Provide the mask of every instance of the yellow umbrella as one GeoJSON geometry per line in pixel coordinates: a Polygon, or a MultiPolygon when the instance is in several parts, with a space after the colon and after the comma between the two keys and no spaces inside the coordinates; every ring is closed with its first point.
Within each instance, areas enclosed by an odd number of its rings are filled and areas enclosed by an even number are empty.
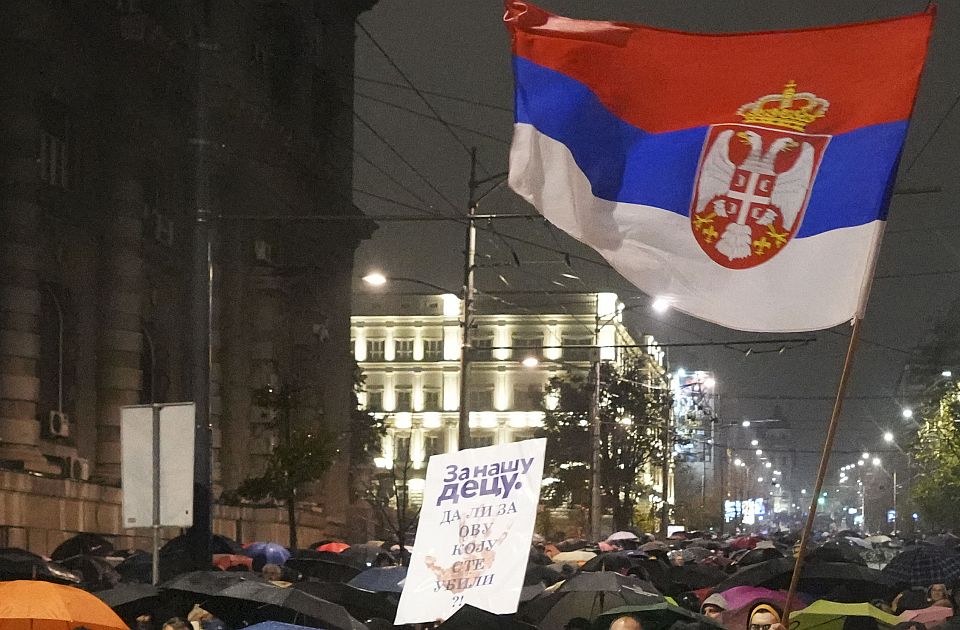
{"type": "Polygon", "coordinates": [[[553,564],[562,563],[578,564],[576,565],[581,566],[587,561],[595,557],[597,555],[592,552],[581,550],[578,551],[562,552],[555,555],[552,559],[553,564]]]}
{"type": "Polygon", "coordinates": [[[73,630],[80,626],[92,630],[129,630],[123,621],[109,606],[93,595],[77,588],[40,581],[21,580],[0,583],[0,630],[73,630]]]}
{"type": "Polygon", "coordinates": [[[801,610],[792,612],[790,616],[790,630],[842,630],[847,617],[869,617],[877,620],[879,628],[893,626],[902,621],[897,617],[889,614],[867,603],[841,603],[824,600],[819,600],[801,610]]]}

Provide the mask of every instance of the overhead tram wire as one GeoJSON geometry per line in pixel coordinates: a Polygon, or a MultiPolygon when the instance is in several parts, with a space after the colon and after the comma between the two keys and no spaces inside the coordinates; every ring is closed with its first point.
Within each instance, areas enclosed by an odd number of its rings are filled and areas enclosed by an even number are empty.
{"type": "MultiPolygon", "coordinates": [[[[438,122],[445,122],[434,116],[422,113],[395,103],[359,92],[354,91],[355,96],[388,106],[421,118],[438,122]]],[[[450,127],[505,145],[510,147],[511,141],[473,128],[458,124],[447,122],[450,127]]]]}
{"type": "Polygon", "coordinates": [[[441,191],[408,160],[387,140],[369,123],[355,111],[352,111],[353,117],[358,121],[379,140],[408,168],[416,175],[436,194],[455,210],[460,208],[441,191]]]}
{"type": "MultiPolygon", "coordinates": [[[[440,92],[424,89],[420,89],[422,93],[441,98],[475,106],[487,108],[511,114],[515,113],[513,108],[469,99],[440,92]]],[[[338,73],[356,80],[377,84],[397,89],[414,91],[414,89],[406,85],[389,81],[362,76],[350,73],[338,73]]]]}
{"type": "MultiPolygon", "coordinates": [[[[444,126],[450,134],[464,150],[468,156],[472,156],[472,150],[453,130],[447,123],[426,97],[409,78],[359,19],[355,21],[358,27],[383,56],[389,64],[403,79],[444,126]]],[[[489,174],[489,169],[485,167],[481,161],[477,158],[477,164],[485,173],[489,174]]]]}

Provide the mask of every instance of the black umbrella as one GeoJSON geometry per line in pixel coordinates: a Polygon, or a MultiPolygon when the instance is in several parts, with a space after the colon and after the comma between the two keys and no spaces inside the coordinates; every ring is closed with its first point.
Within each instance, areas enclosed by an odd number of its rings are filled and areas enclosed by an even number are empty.
{"type": "Polygon", "coordinates": [[[625,551],[604,552],[587,561],[582,565],[581,570],[586,572],[607,571],[617,571],[625,567],[629,569],[639,565],[648,557],[646,553],[633,550],[625,551]]]}
{"type": "Polygon", "coordinates": [[[524,604],[518,617],[524,621],[545,628],[559,628],[575,616],[593,619],[606,610],[620,606],[649,604],[663,601],[663,597],[656,593],[650,583],[630,576],[625,576],[612,572],[595,572],[591,573],[580,573],[566,581],[555,592],[543,593],[524,604]]]}
{"type": "Polygon", "coordinates": [[[23,549],[15,548],[0,548],[0,580],[10,580],[33,579],[65,584],[80,584],[81,576],[68,570],[55,562],[49,561],[38,555],[23,549]]]}
{"type": "MultiPolygon", "coordinates": [[[[152,559],[151,554],[138,550],[120,563],[115,569],[120,575],[123,581],[131,582],[150,583],[152,579],[152,559]]],[[[179,553],[167,553],[160,556],[159,578],[162,582],[171,580],[176,576],[199,569],[195,560],[188,555],[179,553]]]]}
{"type": "Polygon", "coordinates": [[[330,558],[292,557],[286,562],[285,567],[298,571],[305,576],[315,578],[319,580],[337,582],[348,582],[364,570],[346,563],[337,558],[338,554],[327,552],[313,552],[323,554],[330,558]]]}
{"type": "Polygon", "coordinates": [[[309,594],[299,589],[278,587],[267,582],[244,580],[229,586],[203,602],[203,607],[233,627],[245,624],[271,620],[304,625],[304,621],[322,624],[321,627],[337,630],[360,630],[366,627],[351,616],[343,606],[309,594]]]}
{"type": "Polygon", "coordinates": [[[810,551],[807,556],[807,561],[816,560],[827,562],[846,562],[864,565],[866,564],[862,557],[861,553],[864,549],[859,547],[855,547],[848,543],[828,542],[810,551]]]}
{"type": "Polygon", "coordinates": [[[158,607],[160,596],[159,590],[150,584],[128,583],[121,583],[110,589],[93,593],[111,608],[131,627],[135,627],[135,621],[138,616],[148,614],[153,615],[158,607]]]}
{"type": "Polygon", "coordinates": [[[393,593],[375,592],[357,589],[342,583],[322,582],[310,580],[295,583],[292,587],[325,600],[340,604],[354,617],[358,619],[368,619],[377,617],[387,619],[395,619],[399,598],[398,594],[393,593]]]}
{"type": "Polygon", "coordinates": [[[407,567],[386,567],[384,568],[371,568],[359,574],[348,582],[349,586],[359,589],[374,592],[387,592],[400,593],[403,589],[402,584],[407,576],[407,567]]]}
{"type": "Polygon", "coordinates": [[[685,565],[671,567],[668,575],[676,593],[695,590],[717,585],[728,577],[726,573],[714,566],[699,564],[685,564],[685,565]]]}
{"type": "Polygon", "coordinates": [[[112,543],[101,535],[90,533],[80,533],[68,539],[55,548],[51,555],[51,559],[59,561],[72,557],[81,555],[94,556],[105,556],[109,555],[114,551],[114,547],[112,543]]]}
{"type": "Polygon", "coordinates": [[[213,570],[209,571],[196,571],[177,576],[161,585],[163,590],[173,590],[210,596],[217,595],[226,589],[239,583],[252,582],[266,584],[266,580],[254,574],[247,572],[229,572],[213,570]]]}
{"type": "MultiPolygon", "coordinates": [[[[799,590],[819,598],[829,595],[836,597],[833,601],[867,601],[877,598],[885,598],[896,585],[895,581],[890,579],[877,570],[853,563],[820,562],[815,559],[805,562],[800,579],[799,590]]],[[[788,588],[795,562],[794,558],[780,558],[743,568],[735,574],[717,585],[716,589],[719,593],[735,586],[761,586],[775,590],[788,588]]]]}
{"type": "Polygon", "coordinates": [[[950,584],[960,579],[960,555],[943,547],[931,545],[920,544],[906,548],[886,565],[882,571],[883,575],[895,582],[911,586],[927,586],[937,583],[950,584]]]}
{"type": "MultiPolygon", "coordinates": [[[[210,549],[210,554],[243,554],[243,548],[240,544],[226,536],[215,534],[211,536],[210,549]]],[[[179,553],[184,554],[189,554],[191,550],[191,538],[189,532],[176,537],[167,542],[160,550],[161,554],[179,553]]]]}
{"type": "Polygon", "coordinates": [[[90,590],[97,590],[111,588],[120,582],[121,576],[114,568],[112,564],[102,557],[89,555],[80,555],[67,558],[61,563],[64,567],[81,576],[83,588],[90,590]]]}
{"type": "Polygon", "coordinates": [[[438,627],[446,630],[475,630],[479,629],[488,630],[536,630],[536,628],[517,620],[513,615],[498,615],[469,605],[465,605],[438,627]]]}
{"type": "Polygon", "coordinates": [[[742,567],[757,564],[771,560],[784,557],[784,554],[775,548],[765,547],[767,548],[755,548],[747,551],[737,557],[735,561],[737,566],[742,567]]]}

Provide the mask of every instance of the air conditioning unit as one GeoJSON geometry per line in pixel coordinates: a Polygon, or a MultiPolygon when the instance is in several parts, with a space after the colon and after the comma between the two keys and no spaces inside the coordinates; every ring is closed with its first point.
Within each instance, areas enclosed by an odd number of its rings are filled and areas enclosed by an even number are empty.
{"type": "Polygon", "coordinates": [[[272,264],[272,244],[265,240],[259,239],[254,241],[254,256],[257,263],[272,264]]]}
{"type": "Polygon", "coordinates": [[[88,459],[76,457],[69,457],[64,460],[64,476],[80,481],[88,481],[90,478],[90,463],[88,459]]]}
{"type": "Polygon", "coordinates": [[[70,429],[69,416],[61,411],[50,411],[47,420],[45,427],[45,434],[49,437],[56,437],[65,438],[70,436],[70,429]]]}

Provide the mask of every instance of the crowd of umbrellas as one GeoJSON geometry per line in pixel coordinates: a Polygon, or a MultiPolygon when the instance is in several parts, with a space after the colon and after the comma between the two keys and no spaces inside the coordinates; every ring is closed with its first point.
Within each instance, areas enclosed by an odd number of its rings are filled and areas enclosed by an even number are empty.
{"type": "MultiPolygon", "coordinates": [[[[960,539],[946,534],[915,542],[883,536],[863,538],[851,530],[818,537],[806,556],[789,622],[780,619],[795,562],[796,538],[788,533],[721,540],[695,532],[678,534],[663,542],[631,532],[619,532],[599,543],[571,539],[555,543],[534,539],[517,614],[495,615],[466,605],[444,621],[421,627],[565,630],[606,630],[611,627],[650,630],[771,630],[771,621],[791,630],[880,630],[892,628],[960,630],[960,616],[954,619],[953,587],[960,584],[960,539]]],[[[189,555],[187,538],[174,538],[160,552],[160,585],[151,585],[152,561],[148,553],[116,551],[108,539],[92,534],[81,534],[64,542],[47,558],[17,548],[0,549],[0,630],[241,630],[297,630],[303,628],[354,630],[391,628],[405,579],[409,550],[380,540],[351,545],[337,541],[319,541],[307,549],[291,551],[276,543],[258,542],[242,546],[226,537],[214,536],[212,565],[198,568],[189,555]]]]}

